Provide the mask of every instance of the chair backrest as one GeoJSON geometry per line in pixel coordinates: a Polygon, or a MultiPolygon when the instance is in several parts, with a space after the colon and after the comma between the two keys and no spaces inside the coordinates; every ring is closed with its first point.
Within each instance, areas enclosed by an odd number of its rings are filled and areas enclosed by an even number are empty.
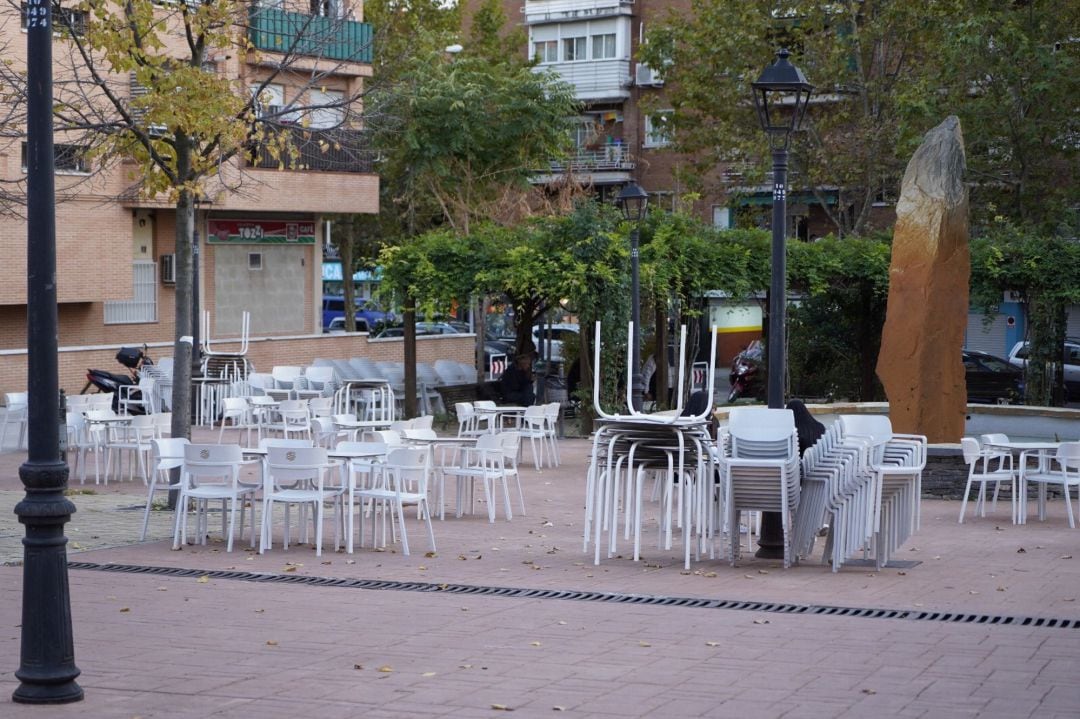
{"type": "Polygon", "coordinates": [[[266,467],[273,479],[288,481],[317,477],[321,477],[323,470],[329,466],[326,448],[320,447],[292,447],[272,446],[267,449],[266,467]]]}
{"type": "Polygon", "coordinates": [[[401,435],[397,430],[378,430],[366,433],[376,441],[380,441],[388,446],[397,446],[403,444],[401,435]]]}
{"type": "Polygon", "coordinates": [[[982,446],[997,444],[1007,443],[1010,441],[1007,435],[1003,433],[989,433],[980,435],[979,441],[982,446]]]}
{"type": "Polygon", "coordinates": [[[505,459],[509,462],[511,466],[516,466],[518,456],[520,448],[520,434],[516,432],[503,432],[495,435],[500,439],[505,459]]]}
{"type": "Polygon", "coordinates": [[[263,373],[250,373],[247,379],[248,384],[256,394],[264,394],[266,389],[275,389],[275,379],[271,374],[263,373]]]}
{"type": "Polygon", "coordinates": [[[304,376],[309,385],[313,389],[324,389],[326,384],[333,382],[334,374],[334,369],[329,366],[320,366],[315,365],[307,367],[304,371],[304,376]]]}
{"type": "Polygon", "coordinates": [[[393,488],[398,491],[409,491],[408,482],[416,482],[415,491],[419,494],[426,494],[428,477],[430,470],[430,453],[428,448],[408,447],[388,447],[386,454],[386,458],[383,465],[385,470],[389,471],[394,481],[393,488]]]}
{"type": "Polygon", "coordinates": [[[495,409],[497,405],[494,401],[486,400],[477,400],[473,402],[474,408],[495,409]]]}
{"type": "Polygon", "coordinates": [[[326,396],[324,397],[314,397],[309,400],[309,411],[313,417],[318,417],[329,418],[333,410],[333,397],[326,396]]]}
{"type": "Polygon", "coordinates": [[[233,480],[238,476],[242,455],[241,449],[238,445],[228,444],[186,444],[183,450],[183,464],[184,472],[190,476],[201,479],[218,478],[233,480]]]}
{"type": "Polygon", "coordinates": [[[407,439],[430,440],[434,440],[438,438],[437,432],[430,428],[411,428],[404,430],[403,437],[407,439]]]}
{"type": "Polygon", "coordinates": [[[845,435],[861,436],[870,438],[873,443],[878,444],[889,441],[892,437],[892,428],[890,419],[883,415],[840,415],[839,420],[843,431],[845,435]]]}
{"type": "Polygon", "coordinates": [[[743,458],[788,458],[797,454],[797,436],[794,418],[794,413],[789,409],[754,408],[734,408],[729,415],[728,433],[731,439],[731,451],[733,456],[743,458]]]}
{"type": "Polygon", "coordinates": [[[111,410],[112,407],[113,393],[97,393],[90,396],[90,399],[87,404],[89,409],[98,410],[111,410]]]}
{"type": "Polygon", "coordinates": [[[283,416],[286,415],[290,417],[297,417],[301,415],[310,416],[309,404],[307,400],[281,400],[278,405],[278,410],[283,416]]]}
{"type": "Polygon", "coordinates": [[[533,428],[541,428],[545,427],[547,423],[545,406],[541,405],[534,405],[526,407],[523,417],[523,424],[528,427],[533,428]]]}
{"type": "Polygon", "coordinates": [[[1080,441],[1064,442],[1059,445],[1055,457],[1057,461],[1063,468],[1071,470],[1080,469],[1080,441]]]}
{"type": "Polygon", "coordinates": [[[430,429],[433,427],[434,417],[433,415],[423,415],[412,420],[412,429],[430,429]]]}
{"type": "Polygon", "coordinates": [[[465,380],[464,376],[461,372],[458,363],[452,360],[439,359],[434,362],[434,370],[442,381],[442,384],[449,385],[464,384],[465,380]]]}
{"type": "Polygon", "coordinates": [[[5,404],[10,414],[14,410],[20,410],[25,409],[28,405],[28,392],[14,392],[10,393],[5,393],[5,404]]]}
{"type": "Polygon", "coordinates": [[[960,441],[965,463],[971,465],[979,459],[981,451],[979,443],[976,439],[969,437],[963,437],[960,441]]]}
{"type": "Polygon", "coordinates": [[[190,443],[187,438],[164,438],[151,441],[154,462],[157,470],[165,470],[183,466],[185,459],[185,449],[190,443]]]}
{"type": "Polygon", "coordinates": [[[274,381],[276,389],[293,389],[298,378],[302,375],[303,369],[297,366],[276,366],[272,368],[271,375],[274,381]]]}
{"type": "Polygon", "coordinates": [[[476,446],[477,450],[490,451],[497,450],[501,452],[503,447],[503,441],[499,434],[485,434],[477,437],[476,446]]]}
{"type": "Polygon", "coordinates": [[[222,408],[223,412],[232,416],[238,416],[248,411],[248,403],[246,398],[240,397],[227,397],[222,399],[222,408]]]}

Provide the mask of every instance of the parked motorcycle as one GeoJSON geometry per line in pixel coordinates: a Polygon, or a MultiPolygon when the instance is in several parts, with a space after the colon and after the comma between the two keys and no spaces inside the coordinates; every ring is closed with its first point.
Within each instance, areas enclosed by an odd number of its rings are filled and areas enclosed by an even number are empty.
{"type": "Polygon", "coordinates": [[[764,387],[764,349],[761,341],[755,340],[736,356],[732,361],[729,377],[731,389],[726,402],[733,403],[740,397],[756,397],[762,394],[764,387]]]}
{"type": "MultiPolygon", "coordinates": [[[[143,349],[128,347],[123,348],[116,354],[116,360],[128,369],[128,373],[115,373],[99,369],[88,369],[86,377],[87,382],[82,391],[84,395],[91,386],[96,387],[99,392],[113,393],[113,411],[119,411],[120,386],[138,385],[140,372],[144,366],[153,366],[153,361],[145,351],[145,345],[143,349]]],[[[144,405],[134,404],[129,406],[130,414],[144,414],[144,405]]],[[[140,392],[136,390],[131,391],[131,399],[141,399],[140,392]]]]}

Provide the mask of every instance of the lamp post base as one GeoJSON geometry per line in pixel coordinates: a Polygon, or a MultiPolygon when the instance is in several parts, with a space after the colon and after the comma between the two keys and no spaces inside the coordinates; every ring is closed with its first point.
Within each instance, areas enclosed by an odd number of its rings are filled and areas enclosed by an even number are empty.
{"type": "Polygon", "coordinates": [[[765,559],[784,559],[784,543],[782,518],[780,512],[764,512],[762,516],[761,535],[758,542],[759,550],[755,553],[755,557],[765,559]]]}

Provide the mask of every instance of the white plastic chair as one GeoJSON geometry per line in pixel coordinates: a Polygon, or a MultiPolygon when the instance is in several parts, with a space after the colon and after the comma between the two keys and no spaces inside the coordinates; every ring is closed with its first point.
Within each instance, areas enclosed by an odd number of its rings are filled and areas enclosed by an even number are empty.
{"type": "MultiPolygon", "coordinates": [[[[348,460],[346,467],[346,480],[345,513],[346,552],[352,554],[354,546],[355,524],[355,506],[358,490],[373,488],[373,477],[386,454],[387,446],[380,442],[340,442],[337,449],[342,452],[351,452],[368,455],[348,460]]],[[[361,501],[361,512],[365,511],[361,501]]]]}
{"type": "Polygon", "coordinates": [[[291,434],[312,439],[310,417],[310,411],[306,400],[282,400],[276,410],[278,423],[272,425],[272,429],[281,432],[284,438],[289,438],[291,434]]]}
{"type": "Polygon", "coordinates": [[[237,429],[242,433],[245,429],[247,432],[247,445],[251,444],[251,431],[258,428],[251,419],[250,408],[247,399],[242,397],[225,397],[222,402],[222,413],[221,417],[218,444],[222,443],[226,424],[231,421],[233,429],[237,429]]]}
{"type": "Polygon", "coordinates": [[[104,447],[105,430],[100,426],[92,427],[80,412],[67,412],[68,449],[75,452],[75,461],[72,470],[72,475],[78,470],[81,484],[85,484],[87,455],[92,453],[94,458],[94,464],[95,484],[100,483],[100,454],[104,447]]]}
{"type": "MultiPolygon", "coordinates": [[[[376,476],[375,485],[369,488],[359,489],[354,494],[362,500],[370,498],[373,502],[388,504],[392,521],[397,518],[404,556],[410,555],[404,512],[404,505],[416,505],[427,526],[432,552],[437,551],[431,521],[431,514],[427,496],[429,479],[431,474],[430,452],[428,448],[406,447],[394,447],[387,450],[386,459],[376,476]]],[[[363,547],[364,517],[362,512],[360,527],[360,546],[363,547]]],[[[373,520],[373,540],[374,544],[375,525],[373,520]]]]}
{"type": "Polygon", "coordinates": [[[156,438],[157,426],[153,415],[137,415],[131,417],[127,424],[112,426],[109,430],[109,437],[106,443],[107,452],[105,474],[106,485],[112,471],[114,456],[117,460],[117,479],[122,471],[124,454],[129,452],[129,481],[134,477],[134,462],[138,464],[140,475],[145,484],[149,484],[148,468],[149,456],[152,450],[151,442],[156,438]]]}
{"type": "Polygon", "coordinates": [[[967,505],[973,483],[978,485],[978,493],[975,508],[976,515],[986,517],[986,494],[987,484],[991,482],[995,484],[993,499],[993,510],[996,511],[998,492],[1001,482],[1008,482],[1010,489],[1012,520],[1015,524],[1017,520],[1017,506],[1016,475],[1013,469],[1011,454],[1003,454],[990,448],[980,447],[979,442],[973,438],[965,437],[960,440],[965,463],[970,467],[961,505],[958,523],[963,523],[967,505]],[[996,467],[991,465],[996,461],[996,467]]]}
{"type": "Polygon", "coordinates": [[[156,400],[156,383],[154,379],[146,374],[139,378],[138,384],[132,385],[119,385],[118,390],[118,412],[123,415],[131,414],[131,407],[141,407],[144,414],[151,414],[157,411],[156,400]]]}
{"type": "Polygon", "coordinates": [[[549,444],[552,440],[548,427],[547,411],[543,405],[534,405],[526,408],[520,427],[517,431],[522,439],[528,439],[533,458],[534,466],[537,470],[542,469],[545,463],[545,454],[549,455],[548,467],[555,465],[554,448],[549,448],[549,444]],[[539,441],[539,452],[536,446],[539,441]]]}
{"type": "MultiPolygon", "coordinates": [[[[1048,485],[1060,485],[1065,501],[1069,526],[1074,529],[1076,525],[1070,492],[1077,487],[1078,501],[1080,503],[1080,442],[1061,442],[1052,458],[1035,469],[1026,467],[1026,457],[1020,457],[1020,496],[1025,504],[1027,482],[1035,482],[1038,486],[1038,515],[1041,522],[1046,520],[1046,491],[1048,485]]],[[[1021,508],[1021,516],[1026,513],[1026,506],[1021,508]]]]}
{"type": "Polygon", "coordinates": [[[457,478],[457,499],[456,516],[462,516],[464,501],[467,499],[472,509],[475,482],[479,480],[483,485],[490,523],[495,522],[494,487],[497,482],[502,485],[505,515],[508,521],[512,519],[512,512],[508,488],[503,441],[497,434],[485,434],[478,437],[475,447],[460,447],[461,458],[460,465],[443,467],[443,475],[457,478]]]}
{"type": "MultiPolygon", "coordinates": [[[[269,446],[267,452],[263,493],[263,510],[262,537],[259,550],[260,554],[272,546],[272,528],[271,523],[274,503],[310,505],[314,508],[316,557],[321,556],[325,504],[330,503],[334,509],[335,549],[340,547],[341,509],[345,486],[332,480],[337,473],[333,470],[337,465],[330,462],[327,457],[327,449],[320,447],[295,447],[269,446]]],[[[286,517],[282,546],[287,550],[289,546],[290,536],[289,522],[286,517]]]]}
{"type": "Polygon", "coordinates": [[[184,462],[184,448],[189,444],[189,440],[185,438],[168,438],[152,440],[152,452],[154,469],[150,476],[146,503],[140,541],[145,541],[155,491],[181,490],[182,481],[171,482],[171,470],[182,467],[184,462]]]}
{"type": "Polygon", "coordinates": [[[16,445],[17,449],[26,447],[26,437],[28,422],[28,392],[15,392],[13,393],[5,393],[5,403],[6,407],[3,423],[0,427],[0,449],[5,438],[8,424],[15,424],[18,431],[16,445]]]}
{"type": "MultiPolygon", "coordinates": [[[[246,499],[255,493],[258,486],[241,482],[240,470],[244,463],[240,445],[189,444],[184,447],[184,458],[173,545],[174,550],[187,543],[187,502],[194,499],[196,507],[196,527],[202,544],[206,544],[207,524],[207,503],[212,500],[222,500],[222,532],[227,538],[226,552],[232,550],[238,505],[240,512],[239,536],[243,536],[246,499]]],[[[252,520],[251,545],[254,548],[254,516],[252,520]]]]}

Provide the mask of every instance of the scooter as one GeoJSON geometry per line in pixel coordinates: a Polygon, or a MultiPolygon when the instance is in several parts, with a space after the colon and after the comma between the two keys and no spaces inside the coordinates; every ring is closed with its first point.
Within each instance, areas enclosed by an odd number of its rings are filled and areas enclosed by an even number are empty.
{"type": "Polygon", "coordinates": [[[763,348],[760,341],[755,340],[733,359],[729,375],[731,389],[727,399],[727,403],[733,403],[740,397],[757,397],[764,390],[764,374],[762,365],[763,357],[763,348]]]}
{"type": "MultiPolygon", "coordinates": [[[[91,386],[96,387],[99,392],[108,393],[113,393],[113,411],[119,411],[119,387],[127,385],[138,385],[141,367],[154,365],[152,359],[146,354],[145,349],[126,347],[121,349],[116,356],[117,361],[129,370],[127,374],[115,373],[99,369],[88,369],[86,377],[87,382],[82,391],[84,395],[91,386]]],[[[144,410],[142,405],[136,404],[129,406],[131,414],[143,414],[144,410]]],[[[132,392],[132,399],[140,399],[139,392],[132,392]]]]}

